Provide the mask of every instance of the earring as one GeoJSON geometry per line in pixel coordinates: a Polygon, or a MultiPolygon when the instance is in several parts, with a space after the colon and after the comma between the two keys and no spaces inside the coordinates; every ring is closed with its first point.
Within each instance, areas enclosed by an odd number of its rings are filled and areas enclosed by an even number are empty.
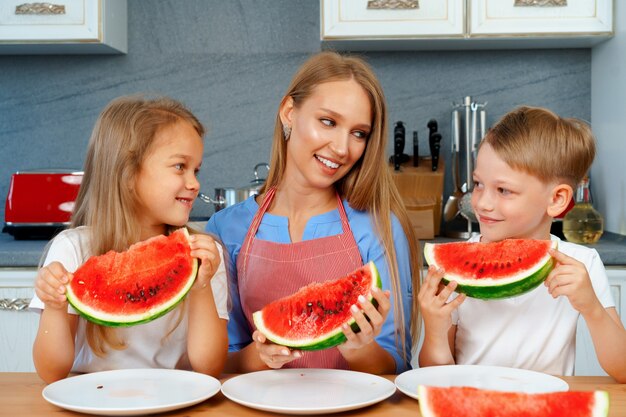
{"type": "Polygon", "coordinates": [[[287,125],[283,125],[283,129],[284,139],[285,141],[289,140],[289,139],[291,132],[291,127],[287,125]]]}

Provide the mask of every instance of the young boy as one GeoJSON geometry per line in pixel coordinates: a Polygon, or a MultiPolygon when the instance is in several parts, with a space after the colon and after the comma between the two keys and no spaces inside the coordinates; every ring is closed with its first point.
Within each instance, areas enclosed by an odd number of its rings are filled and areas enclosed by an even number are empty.
{"type": "Polygon", "coordinates": [[[545,109],[521,107],[504,116],[486,135],[480,146],[473,175],[475,185],[472,195],[472,205],[479,222],[481,235],[470,241],[492,242],[510,238],[558,240],[558,250],[551,253],[558,263],[543,285],[525,294],[513,298],[487,301],[460,296],[450,297],[457,285],[453,280],[445,287],[439,283],[445,271],[430,268],[418,296],[425,327],[425,339],[419,355],[419,366],[455,364],[471,364],[494,365],[528,369],[558,375],[573,375],[575,360],[575,336],[578,317],[582,315],[589,329],[600,364],[607,373],[622,383],[626,382],[626,333],[614,307],[604,266],[596,250],[562,241],[550,234],[551,220],[566,209],[576,186],[587,172],[595,155],[594,139],[590,128],[583,122],[576,119],[564,119],[545,109]]]}

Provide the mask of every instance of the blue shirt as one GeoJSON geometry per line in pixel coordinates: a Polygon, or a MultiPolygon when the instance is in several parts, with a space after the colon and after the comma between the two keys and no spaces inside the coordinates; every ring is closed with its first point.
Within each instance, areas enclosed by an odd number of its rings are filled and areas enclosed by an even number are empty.
{"type": "MultiPolygon", "coordinates": [[[[344,205],[350,227],[359,250],[363,263],[374,261],[380,274],[383,290],[390,290],[392,306],[380,333],[376,338],[377,343],[394,357],[396,364],[396,372],[400,373],[410,368],[411,350],[410,321],[413,295],[411,279],[409,249],[406,236],[397,218],[392,214],[392,230],[399,270],[400,284],[405,322],[402,324],[406,330],[407,361],[403,360],[395,341],[394,300],[384,249],[381,245],[375,231],[371,218],[367,212],[355,210],[344,200],[344,205]]],[[[225,247],[225,260],[229,278],[229,290],[231,306],[228,325],[229,351],[238,351],[252,342],[251,327],[242,311],[238,289],[236,264],[238,255],[253,218],[259,207],[254,198],[250,197],[245,201],[216,212],[207,223],[206,231],[218,237],[225,247]]],[[[311,240],[343,233],[338,209],[309,218],[301,240],[311,240]]],[[[263,217],[256,236],[258,239],[280,243],[291,243],[288,225],[288,218],[267,213],[263,217]]]]}

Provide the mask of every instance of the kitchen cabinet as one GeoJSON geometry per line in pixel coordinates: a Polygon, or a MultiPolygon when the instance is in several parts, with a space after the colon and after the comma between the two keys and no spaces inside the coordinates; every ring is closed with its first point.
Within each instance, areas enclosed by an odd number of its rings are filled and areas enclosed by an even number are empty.
{"type": "Polygon", "coordinates": [[[32,348],[38,326],[39,318],[38,314],[27,309],[28,304],[33,294],[33,287],[37,269],[25,268],[16,269],[10,268],[0,268],[0,372],[20,372],[35,371],[32,359],[32,348]]]}
{"type": "Polygon", "coordinates": [[[419,0],[321,0],[321,41],[333,49],[358,50],[412,50],[466,49],[590,47],[613,36],[613,0],[445,0],[434,2],[419,0]]]}
{"type": "Polygon", "coordinates": [[[3,0],[0,4],[0,54],[121,54],[127,52],[127,0],[62,0],[46,3],[37,2],[29,3],[22,0],[3,0]]]}
{"type": "MultiPolygon", "coordinates": [[[[599,364],[589,331],[582,317],[579,320],[576,337],[576,354],[575,375],[607,375],[599,364]]],[[[610,287],[616,306],[617,312],[621,319],[625,327],[626,325],[626,267],[607,267],[607,273],[609,280],[610,287]]]]}
{"type": "MultiPolygon", "coordinates": [[[[384,9],[368,8],[368,4],[375,3],[370,0],[322,0],[321,6],[322,20],[322,40],[339,39],[394,38],[413,38],[462,37],[464,32],[463,9],[463,0],[447,0],[432,2],[421,0],[418,8],[390,8],[384,9]]],[[[386,3],[400,4],[398,0],[386,3]]]]}

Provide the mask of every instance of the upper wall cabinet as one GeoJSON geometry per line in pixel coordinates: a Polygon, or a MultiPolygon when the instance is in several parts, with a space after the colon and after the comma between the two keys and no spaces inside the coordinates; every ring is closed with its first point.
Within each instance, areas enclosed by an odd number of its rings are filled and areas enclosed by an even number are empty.
{"type": "Polygon", "coordinates": [[[332,48],[354,50],[425,49],[506,48],[540,48],[589,47],[613,36],[613,0],[607,0],[360,0],[321,0],[321,40],[332,48]]]}
{"type": "Polygon", "coordinates": [[[48,3],[37,2],[29,3],[19,0],[1,0],[0,5],[0,54],[122,54],[127,52],[127,0],[61,0],[48,3]]]}

